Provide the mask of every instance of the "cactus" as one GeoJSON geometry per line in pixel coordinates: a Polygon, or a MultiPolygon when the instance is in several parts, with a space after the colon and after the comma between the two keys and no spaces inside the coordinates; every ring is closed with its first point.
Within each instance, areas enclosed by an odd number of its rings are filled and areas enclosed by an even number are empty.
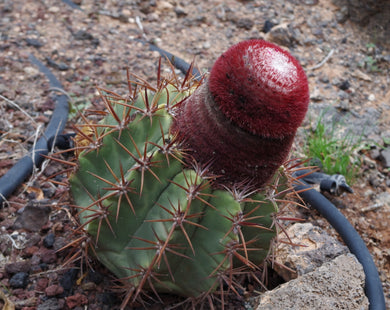
{"type": "Polygon", "coordinates": [[[308,97],[307,80],[302,68],[291,55],[273,44],[259,40],[251,40],[234,45],[218,59],[212,69],[208,81],[194,81],[188,73],[182,82],[178,82],[176,77],[163,79],[158,75],[156,88],[145,82],[139,89],[134,90],[129,78],[129,95],[123,96],[99,88],[108,112],[98,123],[83,117],[85,123],[78,126],[78,134],[75,138],[77,165],[70,179],[71,193],[78,211],[80,230],[85,230],[93,241],[93,254],[123,282],[127,283],[128,292],[125,302],[134,301],[150,294],[171,293],[190,298],[202,299],[227,285],[235,291],[233,275],[256,271],[272,250],[273,240],[277,232],[278,203],[290,189],[290,170],[281,164],[286,161],[295,132],[307,111],[308,97]]]}

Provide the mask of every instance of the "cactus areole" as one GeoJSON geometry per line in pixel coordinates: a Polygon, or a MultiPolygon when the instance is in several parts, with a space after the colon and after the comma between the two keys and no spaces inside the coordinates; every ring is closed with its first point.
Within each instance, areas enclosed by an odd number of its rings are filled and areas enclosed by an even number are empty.
{"type": "Polygon", "coordinates": [[[202,83],[192,80],[188,74],[182,82],[177,77],[161,79],[159,74],[156,88],[145,82],[138,91],[134,91],[129,80],[129,94],[123,96],[100,88],[101,97],[107,108],[107,114],[97,123],[83,116],[84,124],[78,125],[78,134],[75,139],[77,164],[70,178],[71,191],[78,213],[80,228],[88,237],[93,254],[120,279],[127,291],[124,303],[131,302],[153,295],[160,301],[160,293],[171,293],[198,300],[219,292],[218,300],[224,299],[224,287],[232,288],[237,285],[234,276],[246,272],[253,273],[272,251],[272,244],[278,228],[278,203],[289,190],[291,170],[282,165],[287,157],[296,131],[306,112],[309,98],[307,80],[302,68],[289,53],[270,43],[259,40],[250,40],[235,45],[218,58],[212,69],[208,80],[202,83]]]}

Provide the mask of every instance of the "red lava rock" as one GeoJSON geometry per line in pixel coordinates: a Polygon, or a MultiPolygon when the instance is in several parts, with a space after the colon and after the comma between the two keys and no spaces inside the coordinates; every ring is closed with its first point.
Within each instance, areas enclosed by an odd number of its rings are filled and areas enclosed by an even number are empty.
{"type": "Polygon", "coordinates": [[[48,286],[45,290],[46,295],[49,297],[50,297],[62,294],[64,291],[63,287],[59,285],[55,284],[54,285],[48,286]]]}
{"type": "Polygon", "coordinates": [[[40,264],[41,260],[41,256],[39,252],[39,248],[38,251],[36,251],[33,255],[30,260],[32,266],[36,266],[40,264]]]}
{"type": "Polygon", "coordinates": [[[34,291],[29,291],[23,288],[12,289],[12,293],[14,296],[18,296],[16,297],[21,300],[22,299],[24,300],[28,299],[32,297],[34,297],[35,293],[34,291]]]}
{"type": "Polygon", "coordinates": [[[29,273],[27,272],[29,272],[31,268],[31,264],[29,260],[25,260],[27,261],[21,261],[13,263],[8,263],[10,264],[5,265],[5,271],[9,274],[15,274],[21,272],[29,273]]]}
{"type": "Polygon", "coordinates": [[[42,226],[46,224],[49,218],[49,213],[51,212],[51,208],[46,206],[41,206],[31,203],[26,205],[21,214],[19,214],[14,224],[14,229],[25,229],[29,231],[36,232],[41,230],[42,226]]]}
{"type": "Polygon", "coordinates": [[[36,246],[32,246],[30,247],[29,247],[23,250],[23,257],[31,257],[40,249],[36,246]]]}
{"type": "Polygon", "coordinates": [[[75,295],[67,297],[66,299],[66,303],[69,308],[72,309],[78,306],[80,306],[84,305],[88,303],[88,300],[86,296],[79,293],[76,293],[75,295]]]}
{"type": "Polygon", "coordinates": [[[56,251],[51,249],[43,248],[44,247],[40,248],[39,253],[41,260],[41,262],[46,263],[48,264],[53,263],[57,261],[57,258],[56,251]]]}
{"type": "Polygon", "coordinates": [[[47,288],[49,281],[49,279],[47,278],[39,278],[36,283],[35,290],[38,291],[42,292],[47,288]]]}

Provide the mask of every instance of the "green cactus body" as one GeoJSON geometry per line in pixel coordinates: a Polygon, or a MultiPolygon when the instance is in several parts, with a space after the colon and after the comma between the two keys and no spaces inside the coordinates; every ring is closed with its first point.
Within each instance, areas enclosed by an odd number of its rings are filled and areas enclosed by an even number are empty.
{"type": "MultiPolygon", "coordinates": [[[[98,142],[80,153],[78,160],[78,169],[70,179],[72,196],[79,209],[78,217],[83,228],[93,237],[96,244],[95,252],[100,261],[119,278],[127,278],[131,285],[161,292],[171,292],[183,296],[196,297],[215,290],[222,275],[227,275],[236,268],[246,265],[253,269],[268,255],[270,244],[275,232],[272,215],[278,211],[274,203],[257,192],[248,197],[234,197],[232,191],[214,188],[212,178],[198,168],[186,163],[185,153],[174,141],[169,132],[173,117],[167,112],[166,106],[174,108],[175,102],[168,102],[167,92],[172,92],[172,86],[163,87],[153,95],[148,92],[148,100],[157,106],[151,117],[145,115],[145,96],[140,95],[134,102],[124,105],[125,99],[112,98],[109,94],[102,94],[114,115],[125,115],[131,120],[125,128],[119,129],[117,119],[110,112],[103,120],[100,126],[90,127],[96,132],[93,141],[98,142]]],[[[176,100],[187,95],[183,92],[176,100]]]]}
{"type": "MultiPolygon", "coordinates": [[[[79,133],[75,140],[78,164],[70,179],[71,193],[78,210],[78,217],[82,229],[92,237],[95,256],[120,279],[128,284],[129,292],[127,300],[135,300],[146,291],[152,291],[157,297],[159,293],[171,293],[190,298],[197,298],[213,293],[222,284],[233,286],[233,276],[245,272],[253,273],[268,256],[272,249],[273,240],[277,232],[278,202],[289,190],[289,169],[282,167],[273,172],[274,176],[263,186],[257,187],[265,181],[251,182],[245,178],[236,182],[227,176],[230,171],[225,171],[220,183],[213,170],[213,158],[209,158],[209,163],[195,160],[198,150],[190,147],[196,144],[199,138],[191,144],[180,138],[180,128],[187,126],[182,122],[175,128],[175,122],[185,101],[198,89],[199,83],[191,81],[187,76],[181,84],[175,79],[159,81],[155,90],[149,85],[144,85],[137,94],[130,99],[101,89],[101,97],[109,111],[99,123],[93,125],[84,116],[85,124],[79,126],[79,133]]],[[[251,141],[255,136],[242,130],[233,129],[251,141]]],[[[267,139],[279,143],[280,137],[267,139]]],[[[191,131],[196,126],[196,122],[192,122],[191,131]]]]}

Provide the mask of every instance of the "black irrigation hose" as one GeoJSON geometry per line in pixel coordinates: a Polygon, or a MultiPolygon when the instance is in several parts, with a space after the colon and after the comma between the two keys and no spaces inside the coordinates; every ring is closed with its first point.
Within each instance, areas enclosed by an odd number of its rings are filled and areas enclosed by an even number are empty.
{"type": "MultiPolygon", "coordinates": [[[[358,233],[340,211],[327,199],[320,193],[313,189],[300,192],[299,194],[305,202],[309,204],[315,209],[320,212],[323,217],[328,221],[339,234],[349,249],[356,257],[362,266],[365,274],[365,292],[370,304],[369,309],[372,310],[385,310],[386,308],[384,295],[382,286],[377,269],[371,255],[362,239],[358,233]]],[[[180,70],[185,74],[191,66],[183,60],[174,56],[170,53],[150,44],[150,49],[158,52],[163,56],[167,57],[172,62],[176,68],[180,70]],[[176,66],[179,61],[180,67],[176,66]]],[[[298,191],[309,188],[311,187],[302,181],[303,185],[299,185],[295,186],[295,190],[298,191]]],[[[199,79],[200,75],[199,71],[196,71],[195,76],[199,79]]]]}
{"type": "Polygon", "coordinates": [[[70,0],[63,0],[61,1],[68,5],[73,9],[77,9],[81,11],[84,11],[80,8],[81,7],[70,0]]]}
{"type": "MultiPolygon", "coordinates": [[[[370,304],[369,309],[372,310],[385,310],[386,308],[384,295],[381,281],[376,267],[371,255],[362,239],[355,229],[338,209],[320,193],[312,188],[301,192],[299,194],[305,202],[315,209],[320,212],[323,217],[327,220],[338,233],[348,247],[351,253],[354,254],[363,267],[366,279],[365,280],[365,292],[370,304]]],[[[304,184],[295,186],[295,190],[298,191],[310,188],[309,184],[304,184]]]]}
{"type": "MultiPolygon", "coordinates": [[[[51,144],[55,143],[56,137],[61,134],[67,121],[68,113],[69,109],[67,96],[63,95],[57,95],[55,99],[56,105],[49,123],[42,137],[38,139],[32,150],[15,164],[5,175],[0,178],[0,209],[5,200],[32,172],[34,167],[39,167],[45,158],[41,155],[47,155],[51,144]]],[[[36,65],[39,69],[49,80],[51,89],[52,88],[62,89],[62,85],[55,77],[45,65],[32,55],[30,55],[29,58],[30,62],[36,65]]]]}
{"type": "MultiPolygon", "coordinates": [[[[185,74],[186,74],[189,69],[190,69],[190,65],[184,60],[152,44],[148,43],[146,44],[149,44],[149,48],[151,51],[155,51],[159,52],[160,55],[167,58],[171,63],[174,67],[178,69],[185,74]]],[[[192,70],[192,74],[195,78],[195,79],[199,80],[203,77],[201,73],[198,69],[194,68],[192,70]]],[[[139,41],[145,44],[146,42],[143,41],[139,41]]]]}

